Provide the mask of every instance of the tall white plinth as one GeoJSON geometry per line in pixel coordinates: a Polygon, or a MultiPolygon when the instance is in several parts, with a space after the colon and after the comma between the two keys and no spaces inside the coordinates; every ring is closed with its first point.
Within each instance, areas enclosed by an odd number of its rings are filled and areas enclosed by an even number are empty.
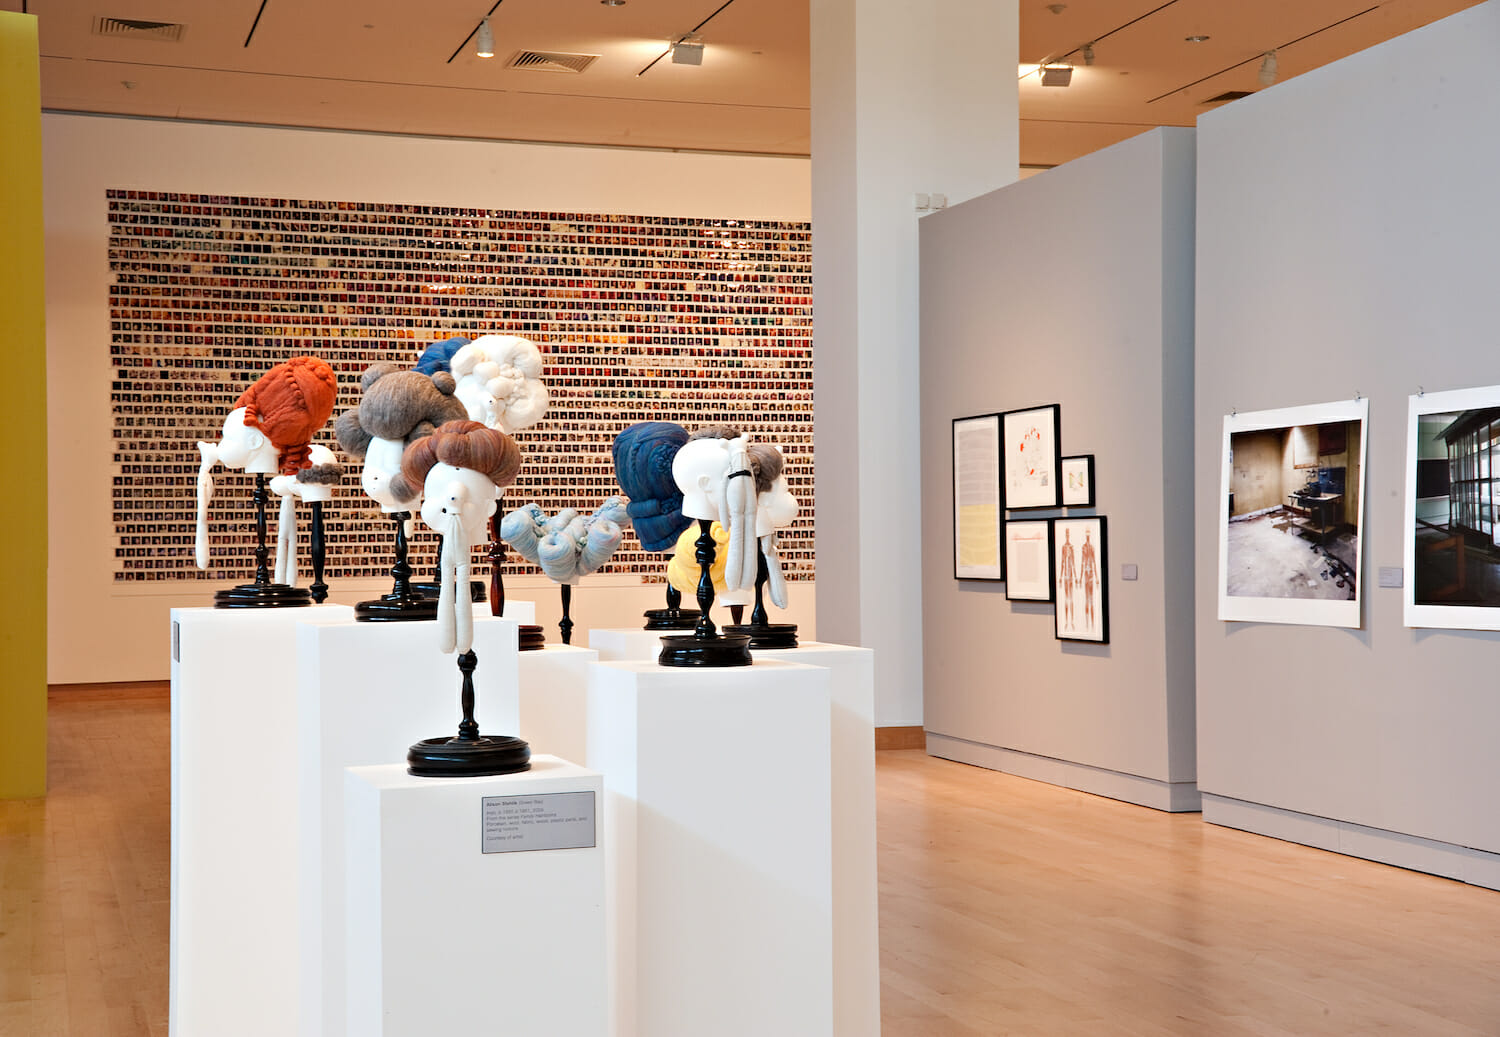
{"type": "MultiPolygon", "coordinates": [[[[507,596],[503,611],[503,618],[515,621],[520,624],[535,624],[535,603],[530,601],[517,601],[507,596]]],[[[491,616],[489,602],[473,602],[474,614],[476,619],[491,616]]]]}
{"type": "Polygon", "coordinates": [[[296,631],[299,624],[336,623],[353,615],[346,605],[275,609],[174,608],[171,612],[171,817],[169,1032],[175,1037],[253,1037],[286,1031],[297,1011],[299,975],[295,941],[299,916],[297,869],[297,742],[296,631]]]}
{"type": "Polygon", "coordinates": [[[780,660],[824,667],[830,671],[831,718],[833,933],[834,1034],[838,1037],[869,1037],[880,1033],[875,771],[874,766],[874,724],[873,653],[870,649],[807,641],[794,649],[751,651],[756,660],[780,660]]]}
{"type": "Polygon", "coordinates": [[[353,768],[346,772],[347,861],[348,1031],[361,1037],[427,1037],[464,1034],[539,1034],[602,1037],[607,1033],[603,828],[565,819],[603,813],[600,775],[551,756],[534,756],[531,770],[511,775],[463,779],[414,778],[400,765],[353,768]],[[485,824],[508,826],[515,846],[547,841],[549,820],[567,828],[565,843],[594,842],[593,847],[485,853],[485,824]],[[565,792],[588,797],[548,798],[565,792]]]}
{"type": "Polygon", "coordinates": [[[760,661],[747,668],[664,668],[653,663],[611,662],[593,666],[589,692],[589,766],[605,775],[613,1024],[616,1037],[764,1037],[769,1034],[827,1035],[832,1032],[832,934],[829,670],[791,663],[760,661]]]}
{"type": "MultiPolygon", "coordinates": [[[[461,716],[461,675],[454,656],[438,651],[435,622],[358,623],[350,617],[347,621],[299,628],[297,642],[298,736],[300,920],[297,932],[303,967],[296,1031],[305,1037],[342,1037],[359,1032],[345,1028],[344,768],[404,760],[408,748],[420,739],[456,733],[461,716]]],[[[476,714],[482,733],[513,735],[518,732],[517,621],[488,616],[488,605],[474,623],[476,714]]]]}
{"type": "Polygon", "coordinates": [[[591,648],[548,643],[544,648],[518,653],[520,711],[519,734],[530,744],[532,751],[550,754],[571,760],[587,761],[587,739],[586,716],[589,669],[598,659],[598,653],[591,648]]]}
{"type": "Polygon", "coordinates": [[[589,630],[589,646],[598,651],[600,661],[646,661],[653,662],[659,657],[662,636],[690,634],[692,630],[655,630],[649,631],[638,628],[604,628],[589,630]]]}

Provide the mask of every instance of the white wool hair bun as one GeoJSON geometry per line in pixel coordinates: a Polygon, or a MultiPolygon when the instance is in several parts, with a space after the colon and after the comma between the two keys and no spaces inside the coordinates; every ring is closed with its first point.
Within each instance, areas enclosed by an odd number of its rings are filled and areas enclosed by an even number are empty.
{"type": "Polygon", "coordinates": [[[511,335],[482,335],[462,348],[452,357],[451,370],[456,378],[472,375],[483,382],[486,390],[495,400],[497,419],[503,431],[510,433],[526,428],[540,420],[545,415],[550,395],[541,379],[544,365],[541,352],[531,340],[511,335]]]}

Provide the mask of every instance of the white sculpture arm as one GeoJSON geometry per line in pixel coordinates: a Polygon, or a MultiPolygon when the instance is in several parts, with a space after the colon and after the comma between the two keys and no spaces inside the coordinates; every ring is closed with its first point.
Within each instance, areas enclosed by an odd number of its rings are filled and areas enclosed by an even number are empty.
{"type": "Polygon", "coordinates": [[[210,565],[207,525],[207,507],[213,496],[214,488],[211,470],[218,459],[217,446],[200,440],[197,444],[201,457],[197,488],[197,511],[195,531],[195,560],[198,568],[206,570],[210,565]]]}
{"type": "Polygon", "coordinates": [[[777,607],[784,610],[788,605],[787,587],[780,560],[776,532],[774,531],[760,538],[760,548],[765,557],[768,570],[767,586],[772,603],[777,607]]]}

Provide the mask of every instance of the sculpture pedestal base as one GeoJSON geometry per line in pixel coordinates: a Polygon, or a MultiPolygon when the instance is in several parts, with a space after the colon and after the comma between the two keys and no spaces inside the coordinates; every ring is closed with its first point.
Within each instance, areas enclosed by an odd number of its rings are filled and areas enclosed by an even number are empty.
{"type": "Polygon", "coordinates": [[[312,604],[311,593],[307,588],[274,583],[264,584],[248,583],[220,590],[215,595],[215,608],[265,608],[304,607],[312,604]]]}
{"type": "Polygon", "coordinates": [[[643,630],[690,630],[696,627],[700,614],[697,610],[675,608],[649,609],[643,614],[646,620],[643,630]]]}
{"type": "Polygon", "coordinates": [[[727,667],[752,665],[753,660],[750,654],[750,638],[746,636],[721,635],[713,637],[701,638],[691,635],[661,637],[662,648],[657,660],[660,665],[675,667],[727,667]]]}
{"type": "Polygon", "coordinates": [[[518,644],[518,651],[530,651],[543,649],[546,645],[545,629],[540,625],[527,623],[523,623],[519,625],[518,644]]]}
{"type": "Polygon", "coordinates": [[[511,736],[483,736],[467,739],[454,736],[425,739],[410,747],[407,758],[409,774],[423,777],[473,777],[509,774],[527,770],[530,765],[530,749],[527,741],[511,736]]]}
{"type": "MultiPolygon", "coordinates": [[[[436,600],[440,595],[440,587],[438,583],[429,581],[413,582],[411,586],[412,590],[426,598],[436,600]]],[[[488,589],[486,583],[482,580],[471,580],[469,584],[471,603],[488,602],[488,589]]]]}
{"type": "Polygon", "coordinates": [[[393,592],[377,599],[358,603],[355,607],[355,619],[364,622],[424,621],[436,619],[437,599],[425,597],[415,592],[404,595],[393,592]]]}
{"type": "Polygon", "coordinates": [[[731,625],[723,627],[724,634],[749,636],[751,649],[786,649],[798,647],[797,636],[798,626],[794,624],[764,624],[758,625],[753,624],[731,625]]]}

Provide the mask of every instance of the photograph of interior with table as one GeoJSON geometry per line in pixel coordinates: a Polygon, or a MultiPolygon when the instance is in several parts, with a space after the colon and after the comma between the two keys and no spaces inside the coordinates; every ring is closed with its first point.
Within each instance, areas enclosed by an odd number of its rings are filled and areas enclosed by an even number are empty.
{"type": "Polygon", "coordinates": [[[1500,0],[133,0],[0,0],[0,430],[15,488],[0,523],[0,1037],[1500,1037],[1500,291],[1496,291],[1500,0]]]}

